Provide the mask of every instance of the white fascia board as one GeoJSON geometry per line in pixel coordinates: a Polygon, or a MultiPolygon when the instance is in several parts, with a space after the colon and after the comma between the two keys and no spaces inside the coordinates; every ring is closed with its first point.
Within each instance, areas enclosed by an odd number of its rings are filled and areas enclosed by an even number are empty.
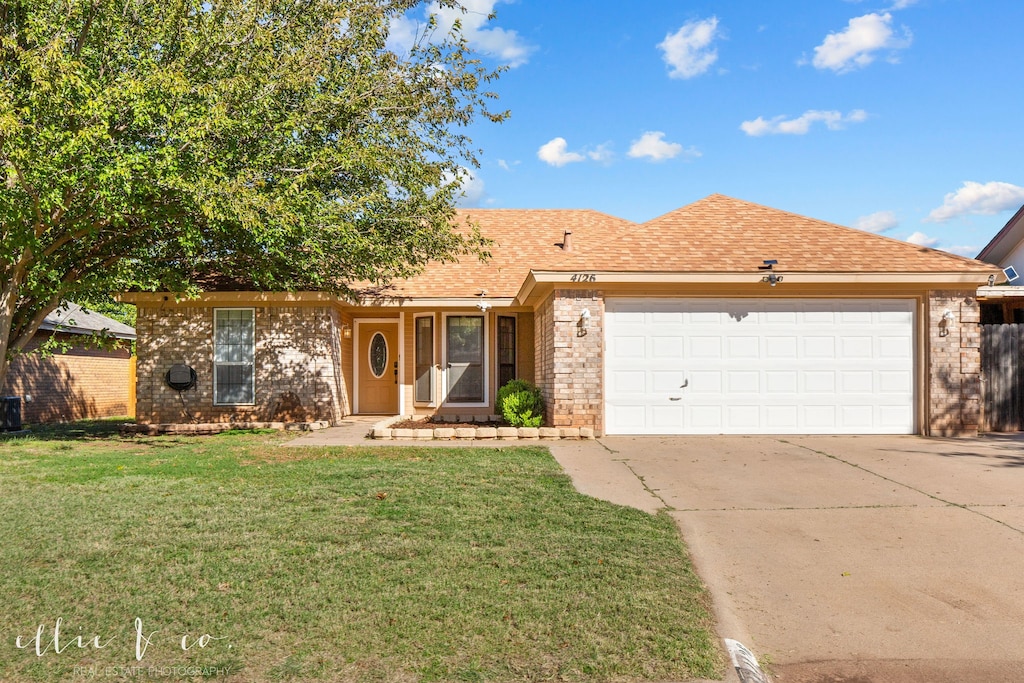
{"type": "MultiPolygon", "coordinates": [[[[666,283],[746,284],[760,282],[767,271],[724,272],[593,272],[531,271],[530,275],[520,292],[518,298],[525,298],[537,283],[553,283],[584,286],[639,283],[643,284],[666,283]],[[533,284],[527,289],[526,283],[533,284]]],[[[870,273],[848,272],[800,272],[776,270],[776,274],[783,277],[786,283],[819,284],[851,283],[855,284],[874,283],[943,285],[982,284],[988,282],[989,272],[938,272],[928,273],[884,272],[870,273]]]]}

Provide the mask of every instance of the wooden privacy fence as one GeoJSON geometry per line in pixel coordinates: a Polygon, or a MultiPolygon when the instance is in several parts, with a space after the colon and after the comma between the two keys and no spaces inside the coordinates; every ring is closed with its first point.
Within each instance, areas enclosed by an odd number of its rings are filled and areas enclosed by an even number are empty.
{"type": "Polygon", "coordinates": [[[1024,349],[1024,324],[999,324],[995,325],[982,325],[981,344],[982,391],[983,410],[980,430],[997,432],[1018,431],[1024,429],[1024,359],[1021,354],[1024,349]]]}

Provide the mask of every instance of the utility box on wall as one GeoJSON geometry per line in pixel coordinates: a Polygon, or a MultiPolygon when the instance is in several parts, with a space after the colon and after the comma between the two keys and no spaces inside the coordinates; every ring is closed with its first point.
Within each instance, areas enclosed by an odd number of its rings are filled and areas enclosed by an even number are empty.
{"type": "Polygon", "coordinates": [[[20,431],[22,428],[21,413],[21,398],[16,396],[9,396],[5,397],[0,397],[0,431],[20,431]]]}

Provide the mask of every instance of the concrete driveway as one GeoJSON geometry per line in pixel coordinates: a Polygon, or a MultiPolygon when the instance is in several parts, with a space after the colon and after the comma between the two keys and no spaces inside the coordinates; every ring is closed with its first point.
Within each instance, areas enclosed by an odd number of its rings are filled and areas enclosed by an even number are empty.
{"type": "Polygon", "coordinates": [[[1024,681],[1024,439],[1015,435],[964,440],[890,437],[607,437],[596,443],[552,443],[552,450],[583,492],[650,511],[667,507],[678,523],[700,573],[712,592],[722,637],[739,639],[759,656],[777,683],[1024,681]]]}

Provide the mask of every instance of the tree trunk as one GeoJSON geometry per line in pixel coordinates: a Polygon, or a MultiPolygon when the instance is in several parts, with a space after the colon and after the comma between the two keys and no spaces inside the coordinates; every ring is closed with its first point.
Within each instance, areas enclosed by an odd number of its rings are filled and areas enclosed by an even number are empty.
{"type": "Polygon", "coordinates": [[[11,330],[17,299],[16,286],[14,281],[4,283],[0,296],[0,392],[3,389],[10,363],[8,356],[11,330]]]}

